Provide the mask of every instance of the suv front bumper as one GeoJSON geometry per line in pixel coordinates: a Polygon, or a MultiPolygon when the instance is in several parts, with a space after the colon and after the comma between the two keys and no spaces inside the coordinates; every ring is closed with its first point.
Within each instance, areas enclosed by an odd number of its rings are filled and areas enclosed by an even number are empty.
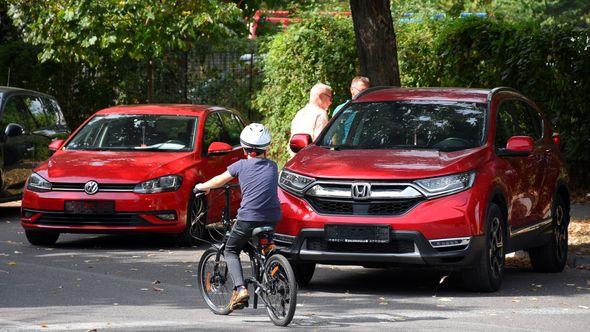
{"type": "MultiPolygon", "coordinates": [[[[473,236],[469,238],[468,244],[435,248],[419,231],[391,231],[390,243],[377,245],[361,243],[335,245],[325,241],[324,229],[318,228],[303,228],[297,237],[280,234],[275,234],[275,241],[281,248],[283,254],[292,260],[304,262],[310,262],[326,264],[374,266],[428,266],[448,268],[464,268],[479,264],[485,248],[485,241],[484,236],[473,236]]],[[[443,238],[436,241],[445,241],[443,238]]]]}

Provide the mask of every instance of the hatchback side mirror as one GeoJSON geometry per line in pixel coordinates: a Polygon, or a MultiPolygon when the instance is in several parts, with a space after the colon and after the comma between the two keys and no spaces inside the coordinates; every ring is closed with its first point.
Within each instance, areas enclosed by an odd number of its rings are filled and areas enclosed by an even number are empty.
{"type": "Polygon", "coordinates": [[[498,154],[500,156],[509,156],[507,157],[516,156],[528,156],[533,152],[534,142],[532,138],[528,136],[513,136],[509,138],[505,149],[499,149],[498,154]]]}
{"type": "Polygon", "coordinates": [[[290,139],[289,146],[292,151],[296,153],[311,144],[311,136],[307,134],[296,134],[290,139]]]}
{"type": "Polygon", "coordinates": [[[208,150],[208,154],[211,155],[220,155],[229,153],[232,151],[232,147],[229,144],[221,142],[213,142],[209,145],[208,150]]]}
{"type": "Polygon", "coordinates": [[[62,139],[58,139],[51,141],[51,142],[48,146],[49,150],[51,151],[55,151],[59,150],[62,146],[64,142],[64,140],[62,139]]]}
{"type": "Polygon", "coordinates": [[[24,134],[24,129],[21,125],[14,123],[10,123],[6,126],[5,131],[5,136],[8,137],[12,137],[19,136],[23,134],[24,134]]]}

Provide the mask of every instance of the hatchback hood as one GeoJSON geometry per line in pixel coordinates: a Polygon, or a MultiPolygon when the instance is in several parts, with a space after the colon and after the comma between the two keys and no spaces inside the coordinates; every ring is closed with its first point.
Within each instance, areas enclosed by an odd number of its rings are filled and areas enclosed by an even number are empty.
{"type": "Polygon", "coordinates": [[[315,146],[310,146],[300,152],[286,164],[285,168],[304,175],[319,178],[371,180],[408,180],[446,175],[468,171],[474,169],[483,161],[488,159],[488,149],[483,147],[453,152],[442,152],[434,150],[345,150],[337,151],[315,146]]]}
{"type": "Polygon", "coordinates": [[[137,183],[160,176],[171,174],[177,174],[194,164],[194,157],[192,152],[171,152],[99,151],[82,151],[62,150],[57,152],[46,162],[35,171],[51,182],[82,183],[92,180],[104,183],[137,183]]]}

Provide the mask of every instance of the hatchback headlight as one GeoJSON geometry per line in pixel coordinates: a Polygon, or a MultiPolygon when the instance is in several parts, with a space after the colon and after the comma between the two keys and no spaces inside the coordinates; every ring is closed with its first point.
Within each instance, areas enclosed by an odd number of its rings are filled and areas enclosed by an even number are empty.
{"type": "Polygon", "coordinates": [[[139,193],[146,193],[144,194],[156,193],[174,191],[178,190],[181,185],[182,181],[182,177],[175,175],[167,175],[154,179],[143,182],[135,186],[134,192],[139,193]]]}
{"type": "Polygon", "coordinates": [[[279,184],[280,187],[286,190],[296,194],[302,194],[303,190],[309,185],[316,180],[313,178],[301,175],[285,170],[283,170],[280,175],[279,184]]]}
{"type": "Polygon", "coordinates": [[[476,174],[474,171],[446,176],[417,180],[413,182],[423,189],[427,197],[446,195],[458,192],[469,188],[473,185],[476,174]]]}
{"type": "Polygon", "coordinates": [[[49,191],[53,188],[52,187],[51,183],[38,174],[36,173],[32,173],[30,177],[28,178],[27,183],[27,189],[32,191],[39,192],[45,192],[49,191]]]}

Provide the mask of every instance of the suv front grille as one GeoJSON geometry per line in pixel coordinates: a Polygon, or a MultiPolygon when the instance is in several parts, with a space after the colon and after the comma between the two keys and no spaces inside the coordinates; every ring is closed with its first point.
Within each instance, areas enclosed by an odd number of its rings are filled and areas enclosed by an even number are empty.
{"type": "Polygon", "coordinates": [[[332,199],[313,197],[307,197],[308,201],[317,212],[323,214],[350,215],[386,215],[391,216],[400,215],[406,212],[421,201],[423,200],[419,198],[411,199],[405,199],[381,201],[357,202],[359,201],[332,199]]]}

